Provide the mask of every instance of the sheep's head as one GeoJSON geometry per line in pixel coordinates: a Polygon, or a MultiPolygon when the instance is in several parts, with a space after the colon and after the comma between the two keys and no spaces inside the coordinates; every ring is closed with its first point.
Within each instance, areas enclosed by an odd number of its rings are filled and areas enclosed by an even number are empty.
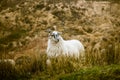
{"type": "Polygon", "coordinates": [[[60,41],[61,37],[60,35],[61,33],[62,32],[54,31],[49,30],[48,33],[49,31],[49,39],[53,40],[52,41],[56,42],[56,43],[60,41]]]}

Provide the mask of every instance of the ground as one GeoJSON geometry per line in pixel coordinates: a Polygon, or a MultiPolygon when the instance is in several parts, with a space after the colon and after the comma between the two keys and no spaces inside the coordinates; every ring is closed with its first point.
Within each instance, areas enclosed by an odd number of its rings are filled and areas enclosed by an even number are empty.
{"type": "MultiPolygon", "coordinates": [[[[90,79],[97,80],[105,80],[109,79],[114,80],[119,80],[120,64],[120,28],[120,18],[119,3],[103,2],[94,2],[82,0],[67,2],[67,0],[63,1],[50,2],[46,2],[42,0],[23,0],[19,1],[15,0],[4,0],[0,1],[0,8],[1,6],[0,13],[0,58],[4,60],[5,59],[13,59],[16,63],[15,67],[14,67],[10,64],[0,65],[1,71],[0,75],[3,76],[1,79],[5,80],[4,76],[8,75],[7,80],[11,75],[11,78],[18,79],[29,79],[33,80],[46,79],[60,79],[64,80],[69,79],[73,80],[78,79],[86,80],[90,79]],[[75,60],[67,58],[67,60],[61,58],[57,60],[57,59],[53,60],[53,68],[48,69],[45,62],[46,60],[46,50],[47,46],[48,34],[46,31],[48,29],[54,30],[53,26],[57,26],[57,30],[61,32],[62,32],[62,37],[66,40],[73,39],[77,39],[81,41],[85,48],[86,52],[86,60],[84,63],[80,62],[76,62],[75,60]],[[4,66],[8,66],[11,65],[11,67],[6,67],[4,70],[4,66]],[[12,71],[13,73],[11,74],[8,72],[12,71]],[[99,5],[99,8],[95,7],[99,5]],[[4,73],[4,75],[1,74],[4,73]]],[[[5,62],[1,63],[0,64],[5,64],[3,63],[5,62]]]]}

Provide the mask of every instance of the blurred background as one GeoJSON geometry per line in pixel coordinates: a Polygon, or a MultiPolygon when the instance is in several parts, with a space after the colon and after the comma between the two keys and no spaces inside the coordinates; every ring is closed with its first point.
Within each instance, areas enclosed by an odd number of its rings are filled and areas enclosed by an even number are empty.
{"type": "Polygon", "coordinates": [[[93,80],[119,80],[120,78],[120,22],[120,0],[0,0],[0,60],[0,70],[1,80],[9,80],[7,79],[15,80],[19,79],[32,80],[50,79],[54,80],[58,79],[65,80],[69,79],[69,75],[60,77],[62,75],[73,72],[70,76],[74,76],[69,80],[74,80],[79,79],[86,80],[90,79],[93,80]],[[47,29],[51,29],[54,30],[52,26],[57,26],[57,30],[63,32],[62,36],[65,40],[72,39],[77,39],[81,41],[85,47],[86,51],[86,61],[83,63],[74,61],[69,59],[63,63],[63,61],[59,60],[53,60],[53,68],[48,70],[45,62],[46,60],[46,52],[48,36],[47,29]],[[82,71],[78,71],[86,69],[91,68],[93,69],[82,71]],[[94,74],[99,74],[93,79],[94,74]],[[102,69],[97,67],[94,66],[102,66],[102,69]],[[107,66],[104,71],[103,66],[107,66]],[[91,75],[86,78],[86,74],[91,75]],[[110,69],[107,72],[106,69],[110,69]],[[15,65],[12,63],[15,62],[15,65]],[[102,75],[102,79],[100,78],[102,75]],[[77,73],[79,76],[78,78],[77,73]]]}

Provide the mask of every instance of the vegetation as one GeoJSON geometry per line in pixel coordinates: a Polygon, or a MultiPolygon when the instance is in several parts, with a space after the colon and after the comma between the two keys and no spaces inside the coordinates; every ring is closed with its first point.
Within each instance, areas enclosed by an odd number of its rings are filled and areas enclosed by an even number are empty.
{"type": "Polygon", "coordinates": [[[80,71],[65,75],[62,75],[58,78],[61,80],[119,80],[120,78],[119,73],[120,75],[119,70],[120,72],[120,66],[118,65],[108,65],[110,66],[106,66],[102,67],[104,66],[100,67],[96,66],[91,68],[80,70],[80,71]]]}
{"type": "MultiPolygon", "coordinates": [[[[1,0],[0,3],[0,80],[57,80],[89,80],[87,79],[94,80],[119,80],[120,78],[120,21],[120,12],[119,10],[120,6],[118,2],[112,3],[114,2],[100,3],[96,3],[92,0],[92,2],[87,2],[83,0],[76,2],[80,0],[50,0],[45,2],[42,0],[1,0]],[[46,56],[47,38],[48,38],[46,31],[49,28],[53,29],[52,26],[57,25],[57,30],[61,31],[64,39],[72,39],[74,38],[80,40],[84,44],[86,51],[86,61],[79,60],[75,60],[71,58],[66,57],[59,57],[52,60],[52,66],[47,66],[46,61],[47,57],[46,56]],[[9,62],[5,62],[4,59],[12,59],[16,62],[15,66],[9,62]],[[94,6],[99,4],[99,7],[94,6]]],[[[111,1],[113,0],[108,0],[111,1]]]]}

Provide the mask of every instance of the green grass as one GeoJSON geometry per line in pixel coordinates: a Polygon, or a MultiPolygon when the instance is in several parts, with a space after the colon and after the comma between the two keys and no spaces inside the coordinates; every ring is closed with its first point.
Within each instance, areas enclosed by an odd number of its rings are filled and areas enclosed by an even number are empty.
{"type": "Polygon", "coordinates": [[[98,67],[98,66],[91,68],[89,68],[85,70],[81,70],[78,72],[72,73],[68,75],[59,77],[59,79],[64,80],[119,80],[120,78],[120,65],[109,65],[111,66],[98,67]]]}
{"type": "Polygon", "coordinates": [[[113,65],[101,66],[95,66],[90,68],[82,69],[81,70],[70,73],[65,74],[61,73],[62,74],[56,74],[52,76],[48,75],[42,75],[44,76],[40,75],[35,76],[30,80],[120,80],[120,65],[116,65],[112,64],[113,65]]]}

